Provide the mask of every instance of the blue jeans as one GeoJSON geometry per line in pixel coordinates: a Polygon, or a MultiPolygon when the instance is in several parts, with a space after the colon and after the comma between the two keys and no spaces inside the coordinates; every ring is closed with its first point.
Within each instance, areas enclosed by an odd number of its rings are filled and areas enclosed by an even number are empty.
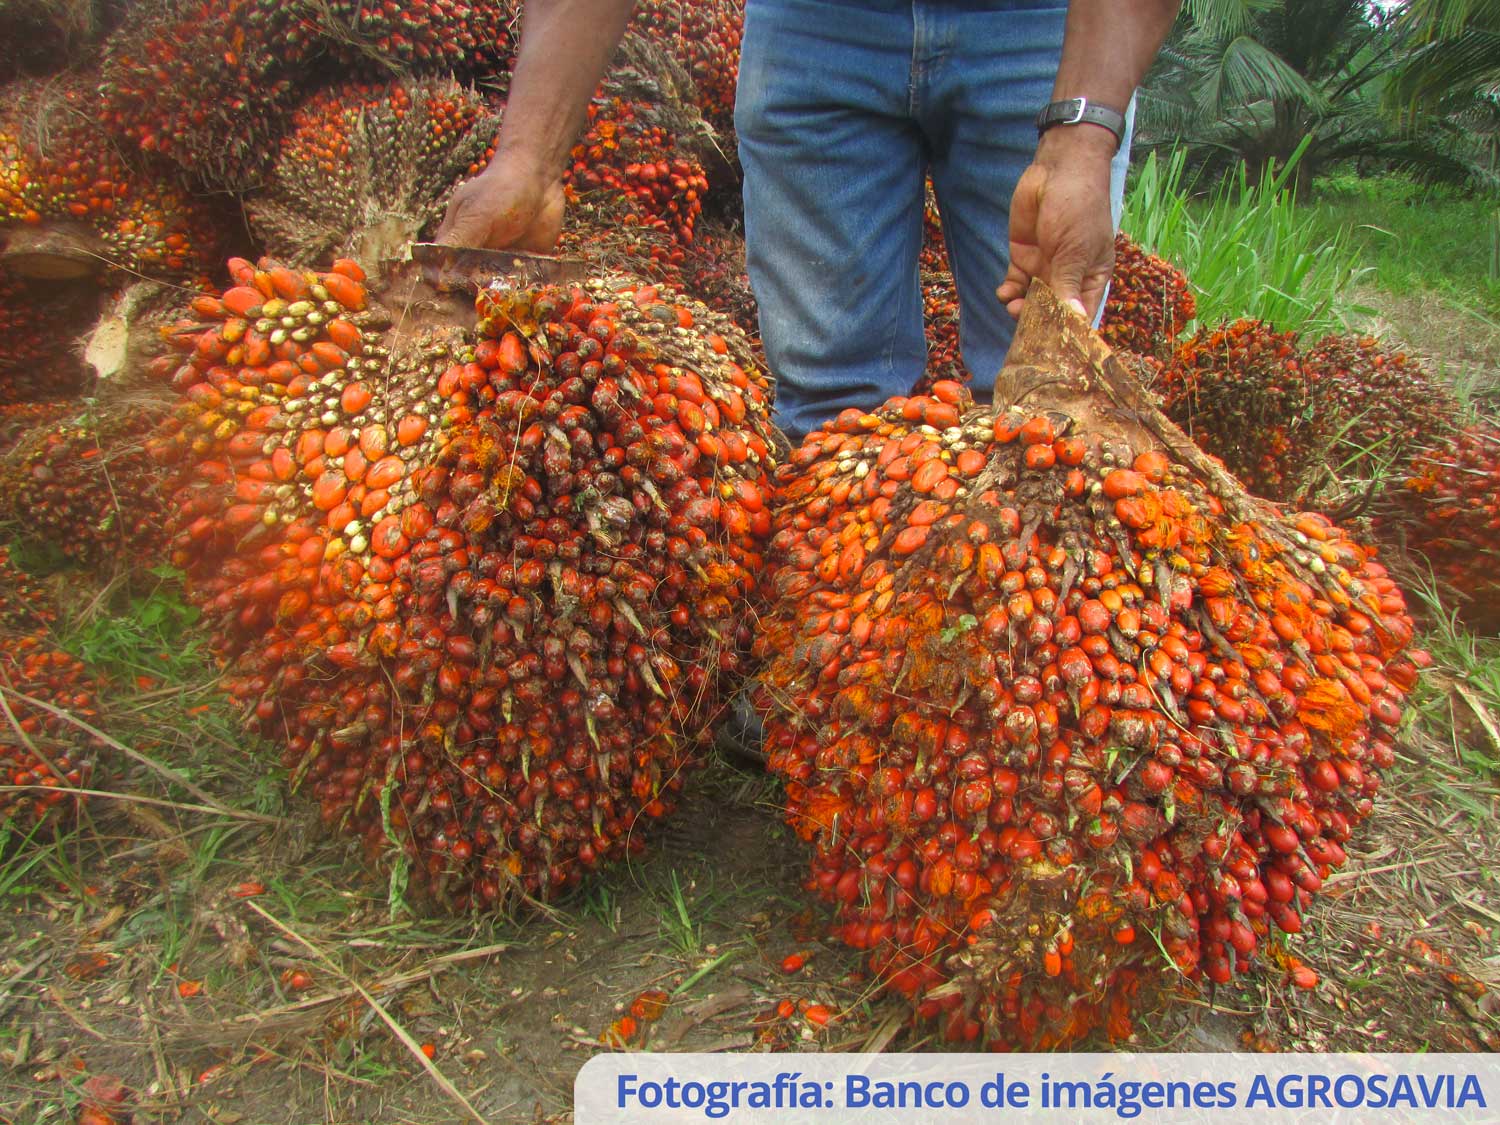
{"type": "MultiPolygon", "coordinates": [[[[1007,220],[1011,194],[1036,150],[1035,115],[1050,99],[1061,50],[1066,4],[1021,0],[747,0],[735,115],[743,170],[747,257],[768,365],[778,381],[778,422],[795,441],[847,407],[872,409],[890,396],[907,393],[925,369],[926,351],[917,261],[921,244],[925,174],[932,176],[961,307],[960,344],[977,396],[988,399],[1015,326],[994,295],[1008,268],[1007,220]]],[[[1128,141],[1113,164],[1114,217],[1117,222],[1128,156],[1128,141]]]]}

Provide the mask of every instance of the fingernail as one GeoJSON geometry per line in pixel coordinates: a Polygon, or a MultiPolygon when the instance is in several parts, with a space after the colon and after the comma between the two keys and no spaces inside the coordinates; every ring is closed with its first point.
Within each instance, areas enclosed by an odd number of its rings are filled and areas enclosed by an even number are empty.
{"type": "Polygon", "coordinates": [[[1075,298],[1069,298],[1066,303],[1081,316],[1086,315],[1085,308],[1081,301],[1075,298]]]}

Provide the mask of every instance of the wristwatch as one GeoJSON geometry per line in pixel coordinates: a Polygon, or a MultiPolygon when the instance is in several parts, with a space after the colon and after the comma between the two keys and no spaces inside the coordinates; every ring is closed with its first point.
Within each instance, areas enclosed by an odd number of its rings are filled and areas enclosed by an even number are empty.
{"type": "Polygon", "coordinates": [[[1084,96],[1050,103],[1042,109],[1035,120],[1039,136],[1054,126],[1090,123],[1105,127],[1115,135],[1117,147],[1122,143],[1125,129],[1125,117],[1121,112],[1092,102],[1084,96]]]}

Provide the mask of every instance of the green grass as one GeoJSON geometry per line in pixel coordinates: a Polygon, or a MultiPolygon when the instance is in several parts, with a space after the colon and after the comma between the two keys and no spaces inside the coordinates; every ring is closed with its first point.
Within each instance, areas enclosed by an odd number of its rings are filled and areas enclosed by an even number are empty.
{"type": "Polygon", "coordinates": [[[1361,262],[1375,266],[1367,281],[1394,294],[1418,296],[1433,292],[1492,317],[1500,315],[1500,269],[1496,262],[1496,239],[1500,239],[1500,200],[1492,196],[1465,196],[1450,189],[1423,186],[1399,175],[1362,178],[1345,172],[1319,180],[1314,198],[1302,209],[1322,239],[1341,238],[1361,262]]]}
{"type": "Polygon", "coordinates": [[[1415,706],[1416,720],[1431,739],[1450,748],[1458,759],[1481,776],[1500,775],[1500,637],[1479,636],[1469,631],[1455,613],[1444,608],[1434,587],[1413,591],[1415,600],[1427,603],[1428,627],[1421,641],[1434,657],[1434,670],[1419,680],[1415,706]]]}
{"type": "Polygon", "coordinates": [[[1348,237],[1320,226],[1287,186],[1292,164],[1254,182],[1245,166],[1211,191],[1199,193],[1187,177],[1185,155],[1180,149],[1162,162],[1153,153],[1136,172],[1126,198],[1121,227],[1133,240],[1185,271],[1198,301],[1198,323],[1208,325],[1247,316],[1267,321],[1280,330],[1314,335],[1344,330],[1353,318],[1367,312],[1356,305],[1353,292],[1368,270],[1358,264],[1348,237]]]}
{"type": "Polygon", "coordinates": [[[145,675],[174,684],[201,679],[203,652],[196,624],[200,613],[183,599],[179,573],[169,567],[157,567],[146,573],[154,582],[144,593],[117,587],[110,588],[84,612],[67,622],[60,635],[61,646],[95,669],[110,674],[134,676],[145,675]]]}

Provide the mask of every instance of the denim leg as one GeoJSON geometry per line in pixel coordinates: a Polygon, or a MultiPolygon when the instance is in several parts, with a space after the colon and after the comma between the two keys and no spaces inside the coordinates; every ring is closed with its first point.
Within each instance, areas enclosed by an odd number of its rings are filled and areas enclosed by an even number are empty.
{"type": "MultiPolygon", "coordinates": [[[[1016,324],[994,296],[1009,267],[1008,226],[1010,200],[1019,178],[1034,156],[1037,140],[1033,119],[1050,98],[1061,52],[1066,5],[999,10],[918,1],[917,8],[931,23],[931,52],[925,63],[919,117],[931,147],[933,180],[961,309],[960,344],[965,365],[973,376],[976,396],[987,400],[1009,347],[1016,324]]],[[[1117,226],[1129,155],[1128,137],[1111,167],[1112,211],[1117,226]]]]}
{"type": "Polygon", "coordinates": [[[747,0],[735,116],[743,168],[747,259],[768,365],[777,379],[777,421],[795,441],[849,406],[870,410],[891,395],[905,393],[926,366],[918,269],[925,155],[921,132],[909,116],[912,51],[912,5],[906,0],[867,0],[849,5],[823,0],[747,0]]]}

